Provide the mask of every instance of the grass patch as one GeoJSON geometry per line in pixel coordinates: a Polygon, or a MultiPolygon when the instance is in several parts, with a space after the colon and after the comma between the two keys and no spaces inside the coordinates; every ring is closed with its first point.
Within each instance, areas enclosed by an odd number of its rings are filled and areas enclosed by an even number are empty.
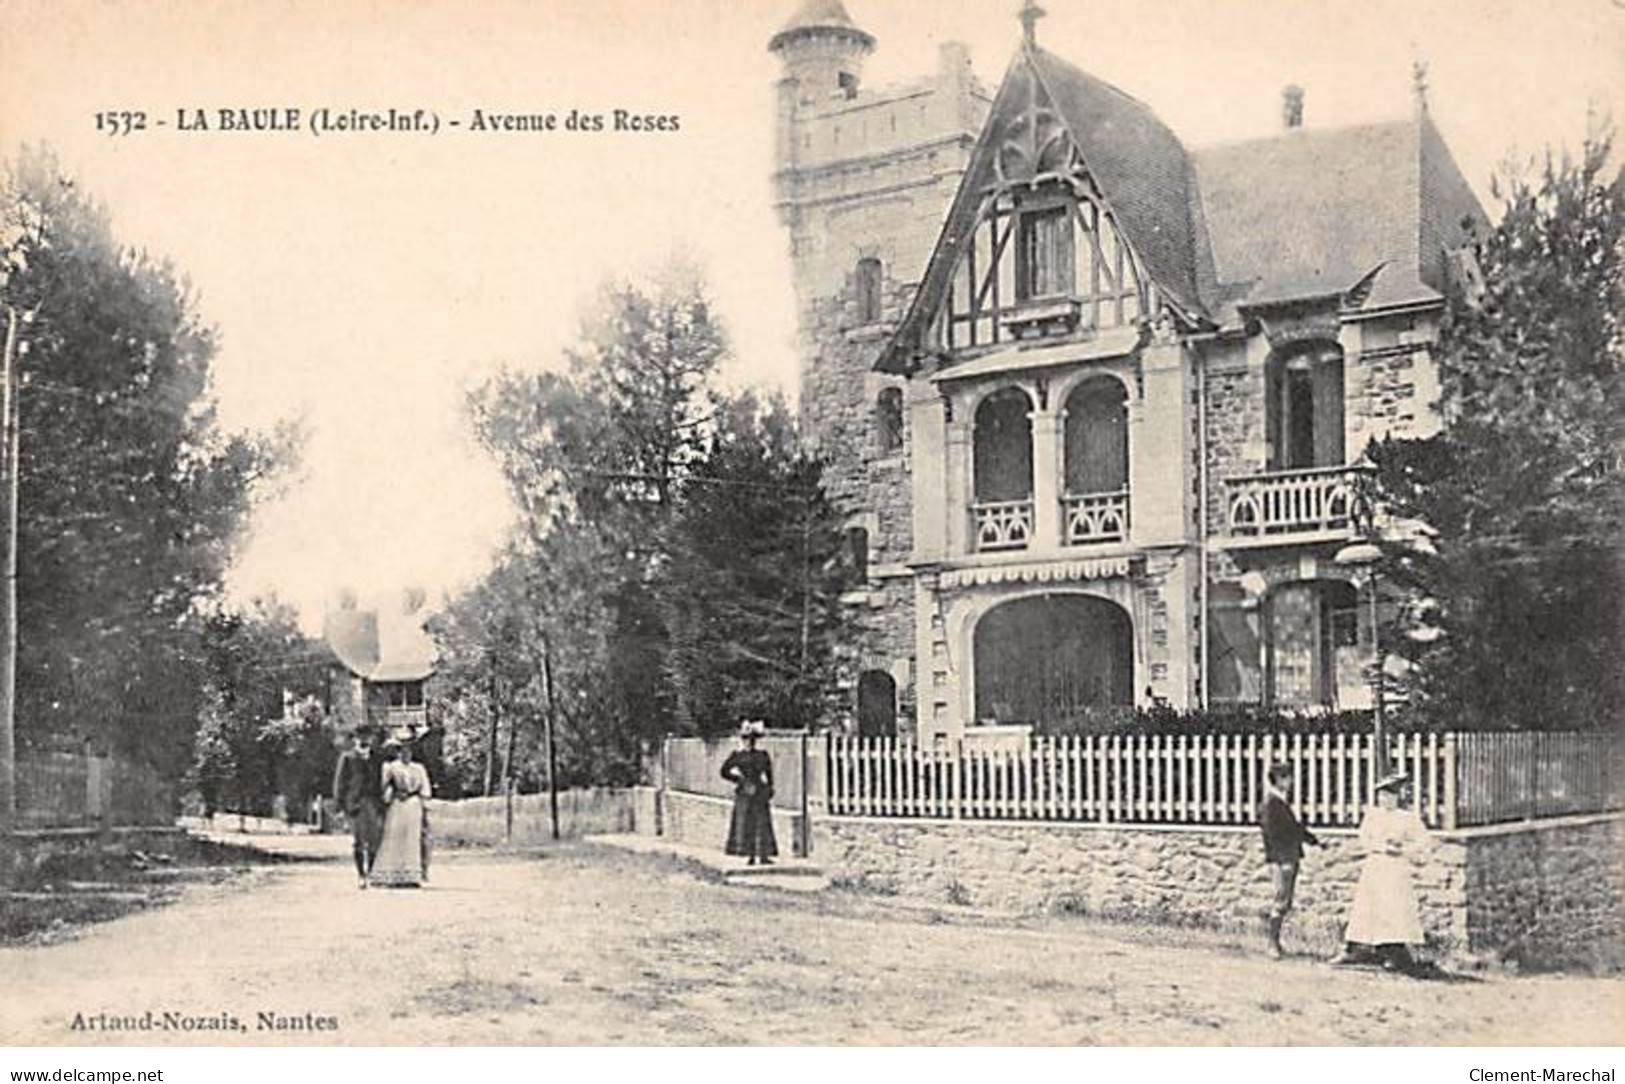
{"type": "Polygon", "coordinates": [[[43,836],[18,839],[8,857],[0,887],[0,944],[32,941],[48,943],[68,936],[76,929],[172,902],[186,883],[218,883],[235,878],[255,866],[278,865],[310,859],[270,854],[249,848],[177,834],[163,839],[130,842],[86,836],[43,836]]]}

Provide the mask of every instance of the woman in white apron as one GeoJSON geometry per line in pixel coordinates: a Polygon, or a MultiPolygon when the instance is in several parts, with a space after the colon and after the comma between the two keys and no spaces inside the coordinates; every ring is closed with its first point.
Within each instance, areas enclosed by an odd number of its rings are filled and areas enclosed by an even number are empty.
{"type": "Polygon", "coordinates": [[[1416,966],[1409,947],[1424,943],[1417,898],[1412,884],[1410,858],[1426,845],[1426,832],[1415,812],[1404,807],[1401,791],[1408,778],[1400,772],[1384,778],[1376,786],[1376,805],[1368,807],[1362,820],[1358,840],[1365,856],[1347,922],[1344,953],[1334,962],[1343,963],[1365,962],[1376,958],[1389,970],[1409,970],[1416,966]]]}

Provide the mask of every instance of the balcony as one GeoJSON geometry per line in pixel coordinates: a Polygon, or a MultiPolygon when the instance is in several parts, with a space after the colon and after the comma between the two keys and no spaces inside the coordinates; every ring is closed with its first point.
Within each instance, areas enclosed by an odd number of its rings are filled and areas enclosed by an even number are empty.
{"type": "Polygon", "coordinates": [[[414,706],[410,707],[369,705],[367,713],[368,721],[373,725],[381,727],[387,732],[392,732],[398,729],[411,729],[415,734],[427,729],[427,720],[426,709],[422,706],[414,706]]]}
{"type": "Polygon", "coordinates": [[[1236,539],[1256,541],[1302,541],[1345,534],[1352,524],[1360,478],[1370,468],[1341,466],[1261,473],[1225,479],[1226,532],[1236,539]]]}
{"type": "Polygon", "coordinates": [[[1033,532],[1033,502],[1029,500],[976,503],[972,507],[975,535],[975,547],[978,552],[1023,549],[1030,544],[1033,532]]]}
{"type": "Polygon", "coordinates": [[[1062,530],[1063,544],[1070,546],[1123,541],[1127,536],[1129,513],[1129,495],[1127,489],[1110,492],[1063,496],[1062,501],[1062,530]]]}

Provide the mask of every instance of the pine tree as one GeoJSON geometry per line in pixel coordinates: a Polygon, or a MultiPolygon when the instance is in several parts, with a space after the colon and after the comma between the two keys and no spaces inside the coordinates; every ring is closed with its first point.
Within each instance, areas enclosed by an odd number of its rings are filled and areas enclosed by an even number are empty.
{"type": "Polygon", "coordinates": [[[1438,350],[1445,425],[1439,436],[1425,441],[1387,441],[1375,447],[1381,498],[1397,517],[1426,524],[1426,543],[1388,545],[1382,576],[1413,602],[1406,634],[1391,636],[1390,647],[1413,663],[1405,684],[1417,716],[1440,725],[1564,729],[1621,722],[1622,619],[1625,489],[1622,485],[1621,314],[1625,299],[1625,207],[1619,186],[1605,180],[1609,140],[1589,140],[1579,161],[1547,161],[1535,181],[1513,179],[1505,188],[1501,221],[1477,246],[1483,289],[1453,298],[1438,350]]]}

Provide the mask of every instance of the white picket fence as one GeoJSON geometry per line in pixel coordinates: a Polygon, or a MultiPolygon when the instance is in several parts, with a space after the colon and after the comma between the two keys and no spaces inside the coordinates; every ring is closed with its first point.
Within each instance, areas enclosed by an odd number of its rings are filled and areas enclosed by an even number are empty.
{"type": "MultiPolygon", "coordinates": [[[[946,748],[923,747],[901,739],[830,737],[827,790],[831,814],[993,820],[1077,821],[1221,825],[1255,823],[1268,766],[1280,761],[1293,766],[1295,807],[1307,823],[1320,826],[1353,826],[1371,801],[1379,774],[1376,743],[1370,735],[1297,733],[1254,735],[1134,735],[1033,738],[1015,747],[959,741],[946,748]]],[[[1619,808],[1618,743],[1601,734],[1441,734],[1389,736],[1388,765],[1410,773],[1414,808],[1429,826],[1447,828],[1529,817],[1619,808]]]]}

